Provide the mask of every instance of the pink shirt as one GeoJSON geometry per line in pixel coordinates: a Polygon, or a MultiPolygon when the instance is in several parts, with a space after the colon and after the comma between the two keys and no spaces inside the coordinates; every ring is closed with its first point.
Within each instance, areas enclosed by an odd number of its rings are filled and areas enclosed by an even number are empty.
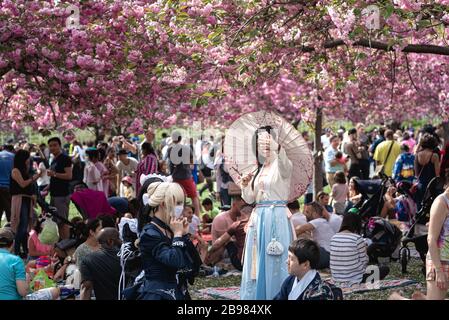
{"type": "Polygon", "coordinates": [[[50,255],[53,248],[54,247],[50,245],[46,245],[41,243],[35,230],[31,230],[29,234],[29,241],[33,243],[36,251],[41,253],[43,255],[50,255]]]}
{"type": "Polygon", "coordinates": [[[213,241],[214,242],[227,231],[230,227],[235,221],[231,218],[229,211],[227,211],[219,214],[213,219],[211,232],[213,241]]]}
{"type": "Polygon", "coordinates": [[[346,201],[349,190],[347,184],[339,184],[337,183],[333,185],[332,190],[332,198],[337,202],[342,203],[346,201]]]}

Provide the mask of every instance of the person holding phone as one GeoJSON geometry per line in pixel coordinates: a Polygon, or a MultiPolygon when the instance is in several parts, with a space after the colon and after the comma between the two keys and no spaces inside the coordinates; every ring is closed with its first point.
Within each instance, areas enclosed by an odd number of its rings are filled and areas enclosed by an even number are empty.
{"type": "Polygon", "coordinates": [[[190,299],[187,289],[187,279],[183,273],[193,267],[189,261],[187,252],[189,243],[189,221],[182,215],[184,207],[185,197],[182,187],[178,183],[160,182],[152,182],[147,189],[148,203],[145,220],[139,217],[139,227],[140,233],[138,244],[142,257],[145,279],[138,292],[137,300],[183,300],[190,299]]]}
{"type": "Polygon", "coordinates": [[[12,170],[10,183],[11,203],[11,226],[12,230],[15,234],[15,239],[14,244],[16,256],[26,257],[28,254],[27,236],[28,230],[32,223],[32,215],[35,198],[33,195],[35,194],[35,183],[42,174],[41,172],[37,173],[32,176],[30,174],[30,166],[31,160],[30,153],[27,151],[22,149],[17,152],[14,158],[14,167],[12,170]]]}

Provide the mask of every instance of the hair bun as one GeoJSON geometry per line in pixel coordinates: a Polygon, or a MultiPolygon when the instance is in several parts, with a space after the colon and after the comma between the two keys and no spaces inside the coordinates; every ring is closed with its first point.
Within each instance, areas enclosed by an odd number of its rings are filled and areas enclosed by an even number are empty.
{"type": "Polygon", "coordinates": [[[149,198],[151,198],[151,197],[155,192],[157,188],[162,182],[163,181],[156,181],[158,182],[154,182],[149,185],[147,189],[147,193],[149,198]]]}

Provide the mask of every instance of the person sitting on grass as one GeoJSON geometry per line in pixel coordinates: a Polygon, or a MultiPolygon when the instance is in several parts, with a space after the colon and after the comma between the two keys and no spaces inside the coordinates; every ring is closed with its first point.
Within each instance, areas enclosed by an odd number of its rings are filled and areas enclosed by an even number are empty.
{"type": "Polygon", "coordinates": [[[320,248],[314,241],[305,239],[295,239],[290,245],[288,249],[288,258],[287,263],[289,276],[284,280],[280,292],[275,296],[274,300],[333,300],[342,299],[341,289],[338,295],[334,294],[331,286],[322,280],[317,270],[320,259],[320,248]]]}
{"type": "Polygon", "coordinates": [[[29,286],[26,280],[26,275],[25,268],[22,258],[11,253],[13,249],[15,236],[10,228],[2,228],[0,231],[0,300],[20,300],[27,295],[29,286]]]}
{"type": "Polygon", "coordinates": [[[194,213],[194,207],[191,205],[186,205],[183,210],[182,215],[186,218],[189,223],[189,231],[191,240],[193,244],[197,245],[197,248],[203,261],[207,253],[208,244],[204,240],[199,233],[200,220],[194,213]]]}
{"type": "Polygon", "coordinates": [[[290,217],[290,221],[293,225],[294,229],[295,228],[302,225],[307,224],[307,218],[304,214],[300,212],[300,205],[298,200],[293,200],[295,201],[290,202],[287,206],[290,211],[291,215],[290,217]]]}
{"type": "Polygon", "coordinates": [[[202,206],[205,211],[202,215],[202,233],[210,234],[211,232],[212,223],[215,216],[219,214],[219,210],[218,209],[213,207],[213,203],[211,199],[207,198],[202,201],[202,206]]]}
{"type": "Polygon", "coordinates": [[[303,237],[303,233],[307,235],[311,232],[313,236],[313,240],[319,244],[320,256],[320,260],[317,264],[317,268],[320,269],[328,268],[330,259],[330,243],[331,239],[336,233],[333,229],[329,222],[324,215],[326,211],[322,205],[317,202],[313,202],[306,205],[305,208],[305,213],[307,217],[309,222],[307,224],[296,227],[296,234],[298,238],[303,237]]]}
{"type": "MultiPolygon", "coordinates": [[[[371,273],[366,271],[369,259],[367,252],[367,244],[361,235],[362,223],[361,217],[357,214],[353,213],[346,213],[343,217],[343,221],[339,232],[331,238],[330,267],[333,281],[351,285],[366,282],[371,273]]],[[[386,266],[379,266],[379,275],[381,281],[389,274],[389,268],[386,266]]]]}
{"type": "Polygon", "coordinates": [[[30,231],[28,241],[29,259],[32,260],[39,258],[39,256],[52,256],[54,252],[54,248],[52,245],[48,245],[42,244],[38,237],[42,230],[42,224],[46,219],[39,219],[33,229],[30,231]]]}
{"type": "Polygon", "coordinates": [[[250,206],[252,205],[245,204],[240,210],[241,215],[237,221],[233,223],[227,231],[215,241],[207,253],[204,263],[208,265],[214,265],[219,262],[222,258],[225,249],[227,251],[232,264],[237,270],[242,271],[242,258],[246,235],[247,225],[254,207],[250,206]],[[234,242],[231,237],[236,237],[234,242]]]}
{"type": "Polygon", "coordinates": [[[79,245],[74,254],[75,261],[78,268],[80,267],[84,258],[89,254],[96,251],[100,250],[100,246],[96,238],[99,232],[102,228],[101,220],[97,219],[92,219],[87,222],[84,227],[84,236],[87,240],[80,245],[79,245]]]}

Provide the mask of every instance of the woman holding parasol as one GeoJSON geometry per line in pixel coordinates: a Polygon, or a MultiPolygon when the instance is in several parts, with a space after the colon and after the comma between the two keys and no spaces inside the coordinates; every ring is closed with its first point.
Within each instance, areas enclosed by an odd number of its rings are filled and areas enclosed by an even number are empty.
{"type": "Polygon", "coordinates": [[[286,262],[288,254],[288,247],[295,237],[293,228],[288,218],[289,211],[286,206],[289,201],[296,199],[304,193],[311,179],[313,162],[311,153],[306,142],[294,128],[281,117],[275,114],[261,111],[244,115],[231,126],[226,135],[225,144],[226,165],[232,178],[242,189],[242,198],[248,203],[257,203],[248,225],[243,262],[243,270],[240,294],[242,300],[262,300],[273,299],[280,289],[282,283],[288,275],[286,262]]]}

